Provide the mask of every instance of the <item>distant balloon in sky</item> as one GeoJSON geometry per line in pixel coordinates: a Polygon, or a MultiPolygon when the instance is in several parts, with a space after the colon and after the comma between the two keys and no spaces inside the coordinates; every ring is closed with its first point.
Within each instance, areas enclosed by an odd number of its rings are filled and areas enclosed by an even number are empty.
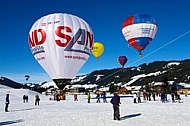
{"type": "Polygon", "coordinates": [[[122,32],[126,40],[128,41],[129,45],[132,45],[138,52],[139,50],[139,55],[141,58],[142,54],[141,51],[145,49],[154,38],[156,34],[157,30],[157,23],[155,19],[151,16],[146,14],[136,14],[127,18],[124,22],[122,26],[122,32]]]}
{"type": "Polygon", "coordinates": [[[94,42],[92,49],[92,53],[97,59],[101,56],[104,51],[104,45],[102,43],[98,42],[94,42]]]}
{"type": "Polygon", "coordinates": [[[25,75],[26,82],[27,81],[28,81],[30,77],[29,75],[25,75]]]}
{"type": "Polygon", "coordinates": [[[66,84],[70,84],[71,79],[76,76],[77,73],[84,64],[88,59],[91,53],[92,45],[93,47],[94,38],[93,33],[89,25],[82,19],[76,16],[70,14],[60,13],[54,13],[56,14],[51,14],[42,17],[36,21],[30,29],[28,38],[29,44],[31,51],[35,58],[38,62],[53,80],[61,91],[65,86],[66,84]]]}
{"type": "Polygon", "coordinates": [[[126,56],[119,56],[118,59],[119,64],[123,67],[124,67],[124,66],[128,60],[126,56]]]}

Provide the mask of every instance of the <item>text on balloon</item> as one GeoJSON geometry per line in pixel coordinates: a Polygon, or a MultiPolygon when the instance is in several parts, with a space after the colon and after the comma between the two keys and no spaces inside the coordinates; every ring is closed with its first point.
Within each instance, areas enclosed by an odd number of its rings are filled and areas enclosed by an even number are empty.
{"type": "MultiPolygon", "coordinates": [[[[68,51],[84,53],[90,55],[91,50],[93,43],[93,34],[90,33],[90,32],[83,29],[79,28],[77,32],[72,36],[69,34],[73,32],[71,28],[67,26],[58,26],[53,35],[55,35],[56,36],[54,41],[57,46],[65,48],[64,49],[64,51],[68,51]],[[78,46],[82,46],[82,49],[81,47],[78,49],[73,47],[77,45],[78,46]]],[[[48,41],[47,39],[47,35],[46,31],[40,28],[40,29],[33,30],[28,36],[29,42],[30,47],[33,54],[33,55],[44,52],[45,48],[41,45],[48,41]]]]}

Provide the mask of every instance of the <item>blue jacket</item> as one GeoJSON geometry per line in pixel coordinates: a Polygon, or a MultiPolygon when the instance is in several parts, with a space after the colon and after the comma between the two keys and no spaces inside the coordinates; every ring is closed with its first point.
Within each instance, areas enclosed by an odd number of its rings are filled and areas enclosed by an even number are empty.
{"type": "Polygon", "coordinates": [[[111,100],[110,102],[114,105],[119,105],[120,103],[120,97],[116,94],[114,94],[114,96],[111,100]]]}

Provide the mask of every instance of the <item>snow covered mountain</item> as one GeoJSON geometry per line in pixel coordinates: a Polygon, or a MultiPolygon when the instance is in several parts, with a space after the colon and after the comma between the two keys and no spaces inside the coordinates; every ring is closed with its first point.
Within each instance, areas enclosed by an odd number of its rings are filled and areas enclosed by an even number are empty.
{"type": "Polygon", "coordinates": [[[73,84],[82,84],[80,85],[87,84],[96,84],[99,86],[97,87],[107,86],[112,83],[117,83],[121,85],[140,86],[146,84],[144,83],[157,82],[161,82],[166,81],[163,79],[167,78],[169,82],[170,81],[177,83],[190,83],[190,60],[186,59],[188,60],[178,61],[157,61],[150,63],[146,64],[146,63],[140,65],[136,67],[132,67],[121,69],[123,68],[118,68],[107,70],[108,69],[102,70],[98,70],[94,71],[91,73],[86,75],[80,76],[75,77],[72,81],[73,84]]]}
{"type": "MultiPolygon", "coordinates": [[[[105,87],[109,86],[111,83],[115,83],[119,85],[120,86],[128,86],[126,85],[135,86],[141,86],[147,83],[154,82],[162,82],[166,80],[164,80],[167,76],[168,81],[171,81],[177,83],[185,83],[189,84],[190,82],[190,61],[188,58],[187,60],[179,61],[157,61],[150,63],[147,64],[145,63],[135,67],[121,68],[107,69],[101,70],[97,70],[85,75],[77,76],[71,81],[72,86],[73,85],[77,85],[88,86],[91,88],[97,87],[95,88],[105,87]]],[[[37,83],[23,84],[15,82],[10,79],[3,77],[1,77],[0,82],[2,84],[16,88],[22,87],[37,88],[47,88],[50,86],[54,86],[55,88],[55,84],[52,80],[52,82],[44,82],[40,83],[40,82],[37,83]]]]}

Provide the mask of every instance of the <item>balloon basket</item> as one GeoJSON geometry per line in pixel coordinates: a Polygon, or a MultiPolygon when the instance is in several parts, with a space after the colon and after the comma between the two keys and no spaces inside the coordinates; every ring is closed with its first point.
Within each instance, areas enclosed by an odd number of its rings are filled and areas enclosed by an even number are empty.
{"type": "Polygon", "coordinates": [[[66,96],[67,95],[64,94],[60,95],[60,100],[66,100],[66,96]]]}
{"type": "Polygon", "coordinates": [[[59,90],[58,92],[59,98],[59,100],[66,100],[66,96],[64,91],[63,90],[59,90]]]}

